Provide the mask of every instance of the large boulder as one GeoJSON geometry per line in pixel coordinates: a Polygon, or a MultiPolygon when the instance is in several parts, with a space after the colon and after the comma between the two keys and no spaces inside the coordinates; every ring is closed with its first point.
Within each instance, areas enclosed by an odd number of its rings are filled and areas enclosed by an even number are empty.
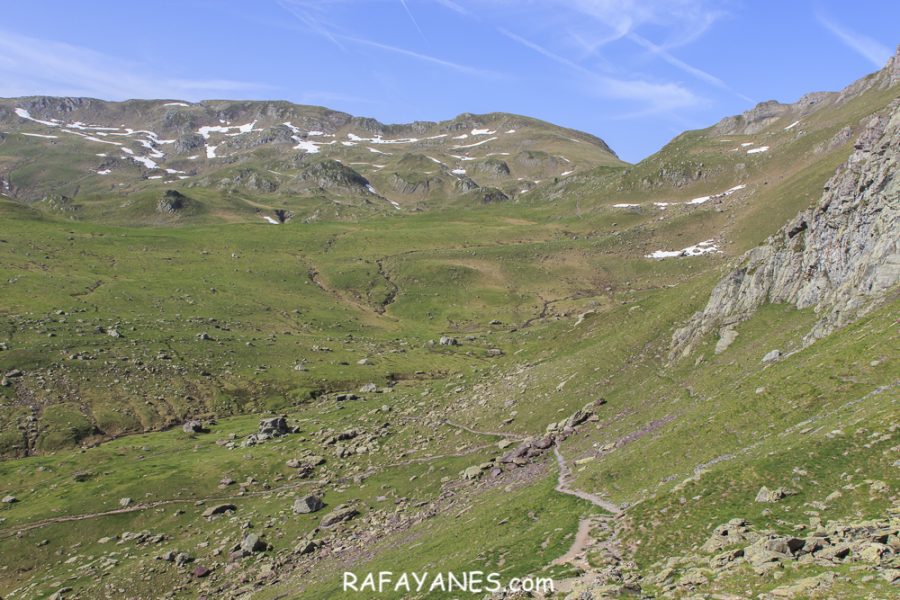
{"type": "Polygon", "coordinates": [[[350,520],[359,514],[358,510],[353,507],[345,507],[341,508],[339,507],[323,517],[320,525],[323,527],[330,527],[339,523],[350,520]]]}
{"type": "Polygon", "coordinates": [[[295,514],[307,514],[319,511],[325,506],[324,502],[318,497],[314,495],[307,495],[307,496],[296,498],[293,504],[292,509],[295,514]]]}
{"type": "Polygon", "coordinates": [[[771,503],[776,502],[794,493],[792,492],[780,487],[773,490],[768,489],[765,485],[759,491],[755,499],[756,502],[761,503],[771,503]]]}
{"type": "Polygon", "coordinates": [[[253,533],[249,533],[241,541],[238,549],[246,555],[265,551],[269,549],[269,545],[260,539],[259,535],[253,533]]]}
{"type": "Polygon", "coordinates": [[[286,418],[282,416],[262,419],[259,426],[259,434],[274,437],[280,436],[289,433],[289,429],[286,418]]]}
{"type": "Polygon", "coordinates": [[[201,422],[197,420],[189,420],[184,423],[182,428],[185,433],[201,433],[205,431],[201,422]]]}
{"type": "Polygon", "coordinates": [[[227,512],[232,512],[237,510],[236,505],[232,504],[220,504],[209,507],[202,514],[203,517],[211,517],[217,515],[223,514],[227,512]]]}

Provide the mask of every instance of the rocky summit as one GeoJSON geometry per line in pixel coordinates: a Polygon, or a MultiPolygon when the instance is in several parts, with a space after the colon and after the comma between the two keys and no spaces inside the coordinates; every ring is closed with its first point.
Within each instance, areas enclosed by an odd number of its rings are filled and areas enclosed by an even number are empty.
{"type": "MultiPolygon", "coordinates": [[[[792,104],[769,101],[701,130],[684,132],[647,159],[628,165],[596,136],[510,113],[464,114],[450,120],[392,125],[323,108],[265,101],[97,100],[72,96],[0,99],[0,597],[4,599],[342,598],[342,573],[501,573],[503,578],[551,578],[556,591],[482,590],[477,598],[891,598],[900,591],[900,457],[898,323],[900,304],[900,55],[841,91],[811,93],[792,104]]],[[[383,597],[459,597],[453,593],[394,591],[383,597]]]]}

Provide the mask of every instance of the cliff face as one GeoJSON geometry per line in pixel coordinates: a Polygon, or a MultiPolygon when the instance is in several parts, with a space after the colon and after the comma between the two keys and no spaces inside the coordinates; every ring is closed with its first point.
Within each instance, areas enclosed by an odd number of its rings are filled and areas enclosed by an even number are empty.
{"type": "Polygon", "coordinates": [[[730,330],[733,325],[748,318],[764,302],[795,304],[800,309],[814,307],[821,317],[804,341],[810,343],[861,315],[900,281],[900,182],[896,177],[900,152],[900,101],[895,100],[887,109],[869,120],[855,145],[855,151],[828,182],[817,206],[800,214],[763,245],[745,253],[737,267],[716,285],[704,310],[695,314],[685,327],[678,329],[673,336],[670,359],[688,355],[702,337],[716,330],[720,332],[719,350],[723,350],[734,336],[730,330]]]}

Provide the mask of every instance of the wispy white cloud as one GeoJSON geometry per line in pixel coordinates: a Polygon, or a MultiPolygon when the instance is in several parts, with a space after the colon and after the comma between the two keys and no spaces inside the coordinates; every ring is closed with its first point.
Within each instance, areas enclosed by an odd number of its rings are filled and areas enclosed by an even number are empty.
{"type": "Polygon", "coordinates": [[[462,6],[458,3],[452,0],[434,0],[434,2],[457,13],[462,15],[466,15],[470,14],[469,11],[462,6]]]}
{"type": "Polygon", "coordinates": [[[309,30],[325,38],[341,50],[346,52],[347,48],[342,44],[332,32],[332,27],[323,22],[322,12],[333,3],[326,0],[276,0],[278,5],[291,14],[297,19],[309,30]]]}
{"type": "MultiPolygon", "coordinates": [[[[538,9],[549,8],[559,15],[568,13],[574,15],[580,25],[579,32],[583,39],[595,38],[592,43],[596,49],[604,45],[618,40],[643,27],[652,27],[665,33],[666,38],[659,46],[669,49],[687,44],[696,39],[724,14],[720,0],[520,0],[517,4],[538,9]]],[[[490,0],[496,2],[506,2],[509,0],[490,0]]]]}
{"type": "Polygon", "coordinates": [[[672,111],[679,109],[700,106],[706,101],[678,83],[669,82],[659,83],[636,78],[629,79],[613,77],[592,71],[584,66],[562,56],[533,41],[501,28],[500,33],[512,40],[578,73],[583,77],[582,82],[589,91],[611,99],[626,100],[640,103],[642,108],[627,115],[633,117],[672,111]]]}
{"type": "Polygon", "coordinates": [[[746,96],[735,91],[721,79],[703,70],[689,64],[679,59],[662,47],[654,44],[645,38],[635,33],[631,33],[627,35],[631,41],[648,50],[652,54],[660,58],[669,64],[694,77],[709,84],[732,93],[746,101],[753,102],[753,100],[746,96]]]}
{"type": "Polygon", "coordinates": [[[573,70],[589,75],[595,74],[585,67],[550,50],[539,44],[507,30],[504,28],[498,28],[499,32],[506,37],[546,57],[573,70]]]}
{"type": "Polygon", "coordinates": [[[706,105],[707,101],[690,90],[679,84],[670,82],[660,83],[636,79],[632,80],[603,77],[599,79],[600,87],[597,91],[603,96],[635,103],[639,103],[642,107],[617,116],[621,118],[638,118],[663,113],[673,113],[682,109],[695,108],[706,105]]]}
{"type": "MultiPolygon", "coordinates": [[[[560,63],[582,72],[589,71],[583,66],[590,62],[593,69],[600,65],[608,74],[627,73],[629,66],[646,62],[647,58],[657,59],[701,82],[732,94],[748,102],[754,101],[733,89],[726,81],[674,55],[673,50],[696,40],[725,14],[720,0],[515,0],[479,0],[483,6],[504,8],[508,15],[519,14],[530,29],[541,40],[543,46],[503,29],[502,34],[560,63]],[[610,46],[626,39],[644,50],[638,54],[619,45],[614,49],[610,46]],[[652,42],[642,33],[644,29],[653,32],[653,37],[662,41],[652,42]],[[536,28],[534,23],[546,24],[536,28]]],[[[688,105],[690,91],[682,84],[652,83],[660,88],[660,98],[672,98],[672,102],[662,104],[671,107],[688,105]]],[[[623,81],[642,81],[641,77],[619,77],[623,81]]]]}
{"type": "Polygon", "coordinates": [[[335,34],[338,39],[354,44],[374,48],[438,66],[464,74],[493,79],[502,78],[502,75],[493,71],[454,62],[423,53],[418,52],[364,38],[335,34]]]}
{"type": "MultiPolygon", "coordinates": [[[[464,74],[483,78],[500,79],[502,75],[494,71],[460,63],[401,47],[380,42],[346,32],[338,27],[330,24],[318,15],[337,4],[346,3],[346,0],[277,0],[279,5],[297,18],[309,30],[326,38],[344,51],[348,51],[348,46],[361,46],[380,50],[420,61],[464,74]]],[[[400,1],[420,34],[425,39],[424,34],[404,1],[400,1]]]]}
{"type": "Polygon", "coordinates": [[[869,37],[851,30],[835,22],[828,17],[821,13],[817,13],[816,17],[820,24],[847,46],[868,60],[874,65],[879,68],[883,67],[893,53],[890,48],[869,37]]]}
{"type": "Polygon", "coordinates": [[[399,0],[403,8],[407,14],[421,37],[427,43],[428,41],[425,35],[418,22],[411,11],[406,1],[407,0],[399,0]]]}
{"type": "Polygon", "coordinates": [[[174,78],[152,74],[149,65],[130,62],[75,45],[21,35],[7,31],[0,31],[0,96],[9,97],[30,95],[89,96],[113,100],[136,98],[176,98],[190,100],[199,100],[215,95],[266,91],[272,87],[261,83],[221,79],[194,79],[174,78]]]}

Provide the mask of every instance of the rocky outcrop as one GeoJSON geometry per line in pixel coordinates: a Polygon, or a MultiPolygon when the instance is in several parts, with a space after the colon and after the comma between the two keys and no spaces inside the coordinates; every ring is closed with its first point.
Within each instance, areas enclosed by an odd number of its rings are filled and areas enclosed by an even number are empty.
{"type": "Polygon", "coordinates": [[[505,161],[494,158],[488,158],[475,164],[474,169],[478,174],[492,178],[502,178],[510,176],[510,170],[508,165],[505,161]]]}
{"type": "Polygon", "coordinates": [[[314,163],[303,169],[297,176],[298,180],[325,190],[334,189],[365,189],[369,183],[367,179],[354,170],[335,160],[326,159],[314,163]]]}
{"type": "Polygon", "coordinates": [[[705,309],[695,314],[686,326],[677,330],[673,337],[670,359],[688,355],[702,337],[716,330],[727,330],[736,323],[748,319],[762,303],[790,303],[800,309],[813,308],[822,316],[804,341],[810,343],[863,314],[900,281],[900,202],[900,183],[895,177],[900,149],[900,100],[895,100],[887,109],[869,119],[855,144],[855,151],[828,182],[817,206],[801,213],[764,244],[746,253],[738,266],[716,285],[705,309]]]}
{"type": "Polygon", "coordinates": [[[758,104],[753,108],[739,115],[727,117],[715,125],[714,129],[717,135],[732,135],[736,134],[749,135],[757,133],[765,129],[775,121],[791,110],[791,105],[780,103],[774,100],[769,100],[758,104]]]}
{"type": "Polygon", "coordinates": [[[487,187],[483,188],[478,188],[467,195],[477,202],[483,204],[488,204],[508,201],[509,197],[500,190],[492,187],[487,187]]]}
{"type": "Polygon", "coordinates": [[[184,208],[190,200],[188,198],[176,190],[166,190],[161,198],[157,202],[156,212],[163,214],[173,215],[184,208]]]}

